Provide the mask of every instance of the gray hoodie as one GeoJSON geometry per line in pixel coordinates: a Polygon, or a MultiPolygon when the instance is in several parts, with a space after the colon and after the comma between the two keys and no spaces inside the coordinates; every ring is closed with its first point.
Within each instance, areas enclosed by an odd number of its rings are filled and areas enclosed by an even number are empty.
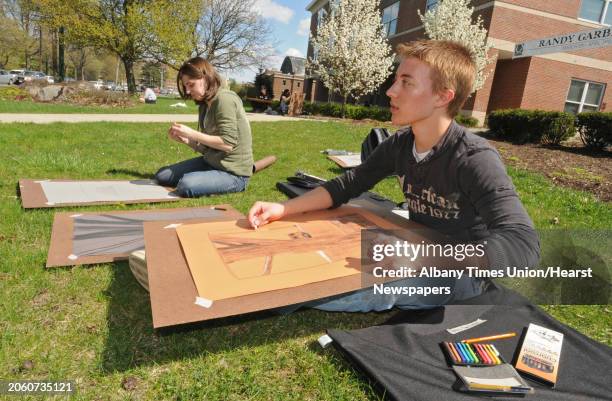
{"type": "Polygon", "coordinates": [[[535,267],[539,260],[540,245],[537,233],[519,198],[497,151],[484,139],[475,135],[453,121],[445,134],[422,161],[416,162],[412,151],[415,138],[410,128],[399,131],[380,144],[364,163],[323,185],[333,198],[333,208],[340,205],[368,190],[385,177],[395,174],[399,177],[410,214],[410,219],[446,235],[457,241],[467,243],[484,243],[490,268],[506,268],[506,266],[535,267]]]}

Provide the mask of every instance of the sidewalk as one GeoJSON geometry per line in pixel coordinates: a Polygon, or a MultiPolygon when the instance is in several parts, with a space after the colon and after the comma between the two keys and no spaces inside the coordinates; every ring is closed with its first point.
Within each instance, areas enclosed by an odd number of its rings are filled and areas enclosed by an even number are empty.
{"type": "MultiPolygon", "coordinates": [[[[150,123],[163,122],[197,123],[198,119],[197,114],[96,114],[30,114],[8,113],[0,113],[0,123],[33,123],[42,124],[58,122],[70,122],[74,123],[89,122],[146,122],[150,123]]],[[[270,115],[259,113],[246,113],[250,122],[298,121],[321,121],[316,120],[285,116],[275,115],[270,115]]]]}

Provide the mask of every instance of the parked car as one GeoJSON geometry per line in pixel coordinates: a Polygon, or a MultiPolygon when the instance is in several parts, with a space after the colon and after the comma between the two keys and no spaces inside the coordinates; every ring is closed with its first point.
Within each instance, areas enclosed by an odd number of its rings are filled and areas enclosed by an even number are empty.
{"type": "Polygon", "coordinates": [[[34,71],[25,70],[23,74],[23,82],[30,82],[36,79],[36,72],[34,71]]]}
{"type": "Polygon", "coordinates": [[[4,70],[0,70],[0,84],[10,85],[16,82],[17,78],[17,75],[8,71],[4,70]]]}
{"type": "Polygon", "coordinates": [[[92,85],[94,89],[98,90],[102,89],[104,84],[103,81],[99,80],[97,81],[90,81],[88,82],[92,85]]]}
{"type": "Polygon", "coordinates": [[[26,80],[25,79],[24,75],[27,70],[23,69],[15,69],[17,70],[12,70],[8,73],[13,74],[17,77],[16,78],[13,84],[20,84],[24,82],[26,80]]]}
{"type": "Polygon", "coordinates": [[[118,84],[114,86],[113,91],[119,91],[126,92],[127,90],[127,84],[118,84]]]}
{"type": "Polygon", "coordinates": [[[54,77],[52,76],[45,75],[45,73],[38,71],[33,71],[33,73],[32,80],[36,80],[45,81],[50,84],[54,83],[54,77]]]}

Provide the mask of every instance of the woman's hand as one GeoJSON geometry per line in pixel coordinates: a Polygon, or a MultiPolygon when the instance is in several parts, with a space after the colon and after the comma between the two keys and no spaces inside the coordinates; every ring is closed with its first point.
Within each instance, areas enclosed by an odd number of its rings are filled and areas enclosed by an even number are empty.
{"type": "Polygon", "coordinates": [[[168,132],[169,138],[176,141],[180,143],[187,144],[193,139],[194,130],[187,126],[182,124],[173,123],[168,132]]]}
{"type": "Polygon", "coordinates": [[[285,214],[285,206],[279,203],[263,202],[256,202],[251,208],[248,214],[248,220],[251,225],[255,229],[268,223],[272,221],[278,220],[282,218],[285,214]]]}

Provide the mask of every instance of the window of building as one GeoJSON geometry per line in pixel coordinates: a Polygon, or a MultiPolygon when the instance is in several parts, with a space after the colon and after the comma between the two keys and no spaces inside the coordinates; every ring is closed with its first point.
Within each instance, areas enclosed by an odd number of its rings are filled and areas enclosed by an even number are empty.
{"type": "Polygon", "coordinates": [[[300,82],[297,82],[297,86],[299,89],[300,85],[300,82]]]}
{"type": "Polygon", "coordinates": [[[426,6],[425,11],[428,11],[433,8],[437,6],[438,2],[438,0],[426,0],[426,6]]]}
{"type": "Polygon", "coordinates": [[[572,80],[570,86],[566,102],[564,111],[575,114],[588,111],[599,111],[605,88],[605,84],[579,80],[572,80]]]}
{"type": "Polygon", "coordinates": [[[283,86],[287,85],[286,84],[286,80],[283,80],[282,83],[283,86]]]}
{"type": "Polygon", "coordinates": [[[612,0],[582,0],[582,3],[579,16],[580,18],[602,24],[608,25],[612,25],[612,0]]]}
{"type": "Polygon", "coordinates": [[[399,6],[399,0],[388,7],[384,8],[382,16],[382,23],[384,27],[384,30],[387,36],[395,34],[397,29],[397,25],[399,6]]]}

